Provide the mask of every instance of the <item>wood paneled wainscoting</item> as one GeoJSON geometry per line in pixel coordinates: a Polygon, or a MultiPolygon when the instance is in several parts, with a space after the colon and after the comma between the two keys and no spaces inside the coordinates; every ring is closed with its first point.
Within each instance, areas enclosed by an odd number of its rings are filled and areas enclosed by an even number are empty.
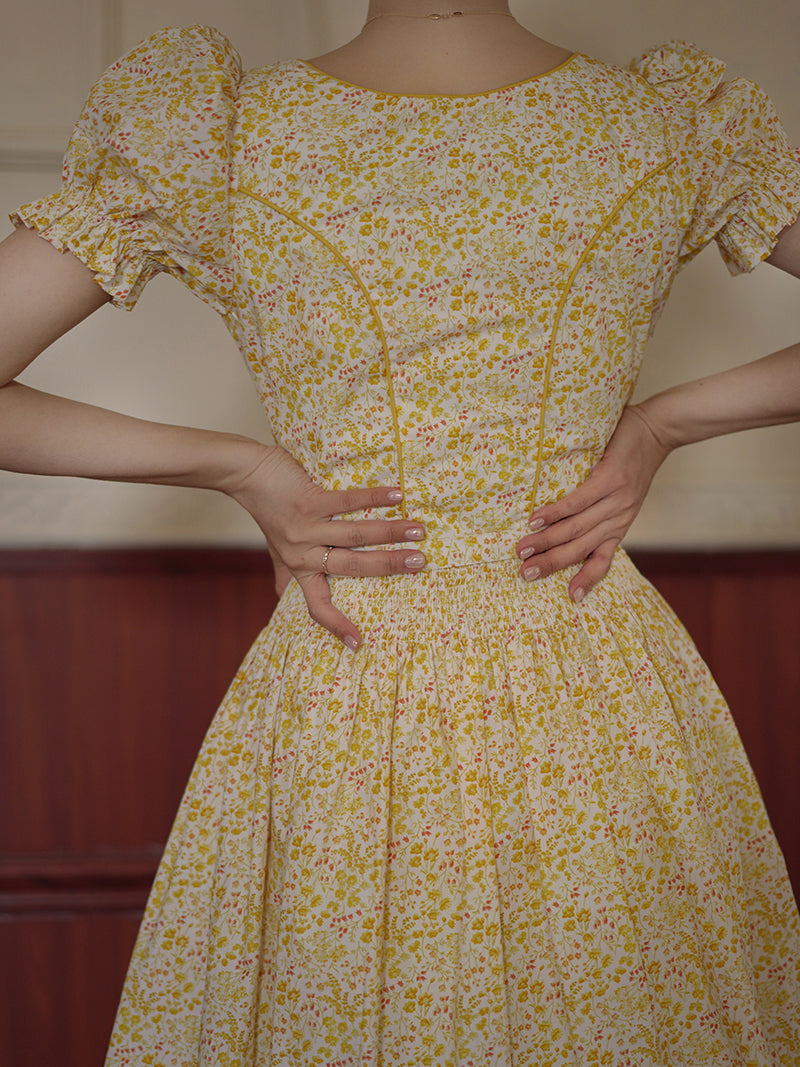
{"type": "MultiPolygon", "coordinates": [[[[2,810],[0,829],[0,993],[4,1019],[0,1032],[0,1064],[16,1067],[100,1067],[125,968],[155,866],[201,738],[235,670],[275,605],[271,566],[266,552],[243,550],[170,550],[120,551],[0,551],[0,783],[2,810]]],[[[637,553],[633,558],[682,617],[729,699],[797,888],[800,883],[800,552],[715,554],[637,553]]]]}

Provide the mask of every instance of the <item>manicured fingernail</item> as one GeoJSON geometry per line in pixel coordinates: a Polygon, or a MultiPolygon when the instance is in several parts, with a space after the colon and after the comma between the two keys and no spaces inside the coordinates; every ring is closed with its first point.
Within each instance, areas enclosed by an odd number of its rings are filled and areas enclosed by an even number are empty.
{"type": "Polygon", "coordinates": [[[535,579],[539,577],[541,573],[539,567],[529,567],[523,571],[523,578],[530,581],[535,579]]]}
{"type": "Polygon", "coordinates": [[[359,649],[360,645],[357,639],[353,635],[349,635],[344,638],[345,645],[355,652],[359,649]]]}
{"type": "Polygon", "coordinates": [[[545,524],[544,520],[540,518],[531,518],[528,523],[530,530],[537,530],[543,528],[545,524]]]}
{"type": "Polygon", "coordinates": [[[405,567],[410,570],[420,570],[426,565],[426,557],[420,553],[413,553],[405,558],[405,567]]]}
{"type": "Polygon", "coordinates": [[[397,489],[388,491],[387,497],[390,502],[395,503],[401,502],[403,498],[403,494],[401,490],[397,489]]]}
{"type": "Polygon", "coordinates": [[[523,561],[529,558],[536,553],[534,547],[527,547],[521,551],[520,555],[520,559],[523,561]]]}
{"type": "Polygon", "coordinates": [[[575,604],[580,604],[584,598],[586,594],[585,590],[579,587],[575,591],[573,595],[573,600],[575,604]]]}
{"type": "Polygon", "coordinates": [[[420,526],[413,526],[406,529],[405,534],[407,540],[420,540],[424,539],[425,535],[424,529],[420,526]]]}

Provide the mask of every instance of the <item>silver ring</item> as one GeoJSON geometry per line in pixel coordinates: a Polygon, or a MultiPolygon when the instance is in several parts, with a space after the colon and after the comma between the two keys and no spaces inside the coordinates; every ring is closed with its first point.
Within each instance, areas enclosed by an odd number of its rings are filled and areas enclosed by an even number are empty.
{"type": "Polygon", "coordinates": [[[327,565],[329,556],[334,546],[328,546],[324,554],[322,562],[322,569],[324,574],[329,575],[330,573],[327,565]]]}

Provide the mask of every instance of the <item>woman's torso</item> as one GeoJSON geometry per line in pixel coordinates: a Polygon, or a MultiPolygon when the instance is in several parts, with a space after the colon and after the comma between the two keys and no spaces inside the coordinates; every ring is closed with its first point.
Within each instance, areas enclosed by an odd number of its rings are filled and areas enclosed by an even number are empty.
{"type": "Polygon", "coordinates": [[[643,348],[676,268],[683,224],[663,117],[653,90],[639,77],[576,54],[551,72],[506,88],[463,97],[391,95],[351,86],[297,60],[250,72],[241,83],[233,187],[232,238],[241,300],[231,319],[268,410],[275,434],[317,481],[329,487],[403,482],[408,511],[428,525],[426,552],[434,565],[453,565],[505,557],[523,531],[532,505],[555,499],[584,478],[602,452],[634,385],[643,348]]]}

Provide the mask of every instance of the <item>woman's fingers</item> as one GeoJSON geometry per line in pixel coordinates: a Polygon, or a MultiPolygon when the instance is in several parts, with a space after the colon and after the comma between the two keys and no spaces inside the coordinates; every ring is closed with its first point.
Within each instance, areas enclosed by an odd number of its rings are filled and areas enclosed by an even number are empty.
{"type": "Polygon", "coordinates": [[[579,541],[557,546],[545,553],[538,554],[523,561],[521,568],[521,575],[525,580],[532,581],[548,577],[554,573],[567,567],[585,561],[597,545],[592,543],[579,541]]]}
{"type": "Polygon", "coordinates": [[[517,554],[523,561],[559,546],[593,537],[594,541],[592,548],[604,541],[611,531],[603,528],[613,524],[623,531],[629,513],[613,497],[604,496],[581,512],[553,522],[542,530],[525,536],[517,543],[517,554]]]}
{"type": "MultiPolygon", "coordinates": [[[[560,570],[579,563],[584,564],[602,547],[612,543],[616,546],[620,540],[611,524],[600,524],[584,537],[558,544],[546,551],[538,552],[522,561],[521,574],[524,579],[531,581],[547,577],[560,570]]],[[[607,555],[607,546],[589,571],[589,580],[596,584],[595,574],[601,570],[606,560],[610,566],[611,557],[607,555]]]]}
{"type": "Polygon", "coordinates": [[[601,470],[595,468],[586,481],[557,501],[535,509],[530,516],[529,524],[533,532],[583,512],[608,495],[611,488],[601,470]]]}
{"type": "Polygon", "coordinates": [[[248,467],[231,479],[227,492],[248,511],[261,529],[274,554],[277,588],[280,593],[289,573],[300,583],[313,619],[354,649],[362,639],[356,627],[332,604],[326,572],[339,575],[376,576],[419,571],[427,564],[424,556],[409,546],[394,552],[370,547],[422,541],[426,535],[423,525],[406,518],[379,519],[357,517],[364,509],[391,508],[395,513],[404,496],[398,487],[387,486],[329,491],[316,484],[290,454],[278,446],[263,446],[253,466],[248,452],[248,467]],[[336,518],[356,513],[355,518],[336,518]],[[369,547],[371,551],[352,551],[369,547]]]}
{"type": "Polygon", "coordinates": [[[373,545],[380,545],[423,540],[425,536],[425,529],[421,523],[405,520],[375,520],[366,519],[353,521],[335,520],[322,523],[313,531],[329,544],[336,547],[351,548],[360,548],[373,545]]]}
{"type": "Polygon", "coordinates": [[[345,514],[377,507],[397,507],[403,500],[403,493],[397,487],[355,487],[342,490],[319,490],[321,504],[323,497],[325,502],[326,515],[331,516],[345,514]]]}
{"type": "Polygon", "coordinates": [[[570,583],[570,595],[578,601],[605,576],[609,569],[615,548],[627,533],[640,508],[655,473],[668,451],[656,441],[635,410],[625,408],[602,456],[584,483],[557,501],[534,510],[529,522],[532,532],[519,540],[517,547],[522,575],[530,580],[547,576],[567,566],[582,564],[570,583]]]}
{"type": "Polygon", "coordinates": [[[619,543],[618,539],[614,538],[603,543],[589,555],[578,573],[574,576],[569,585],[569,594],[574,603],[580,603],[589,592],[605,577],[609,570],[613,559],[614,553],[619,543]]]}
{"type": "Polygon", "coordinates": [[[403,573],[414,573],[422,570],[426,563],[425,557],[419,552],[356,552],[335,548],[330,551],[324,550],[320,556],[318,572],[298,577],[311,617],[354,651],[362,644],[362,635],[349,619],[333,604],[327,576],[361,577],[403,573]],[[323,573],[323,564],[327,571],[323,573]]]}
{"type": "Polygon", "coordinates": [[[426,530],[419,524],[387,522],[379,520],[365,520],[352,523],[338,520],[318,523],[302,532],[303,539],[294,543],[288,541],[281,547],[281,558],[293,573],[323,571],[322,561],[327,548],[332,549],[325,566],[329,574],[353,576],[375,576],[417,571],[424,567],[426,560],[420,552],[412,548],[389,550],[374,549],[369,546],[424,540],[426,530]],[[369,548],[369,551],[355,551],[361,548],[369,548]]]}
{"type": "Polygon", "coordinates": [[[356,577],[418,572],[425,566],[426,560],[421,553],[412,551],[406,552],[353,552],[346,549],[333,548],[332,550],[318,549],[317,569],[311,573],[295,573],[306,601],[311,618],[354,651],[360,647],[363,639],[358,629],[333,603],[327,576],[347,576],[356,577]]]}
{"type": "Polygon", "coordinates": [[[363,639],[361,634],[351,621],[333,604],[327,578],[322,572],[298,578],[311,618],[354,651],[360,647],[363,639]]]}
{"type": "Polygon", "coordinates": [[[407,550],[355,552],[344,549],[334,548],[329,552],[321,554],[320,571],[323,561],[328,575],[347,577],[370,577],[406,573],[416,573],[422,570],[427,562],[426,557],[418,550],[407,550]]]}

